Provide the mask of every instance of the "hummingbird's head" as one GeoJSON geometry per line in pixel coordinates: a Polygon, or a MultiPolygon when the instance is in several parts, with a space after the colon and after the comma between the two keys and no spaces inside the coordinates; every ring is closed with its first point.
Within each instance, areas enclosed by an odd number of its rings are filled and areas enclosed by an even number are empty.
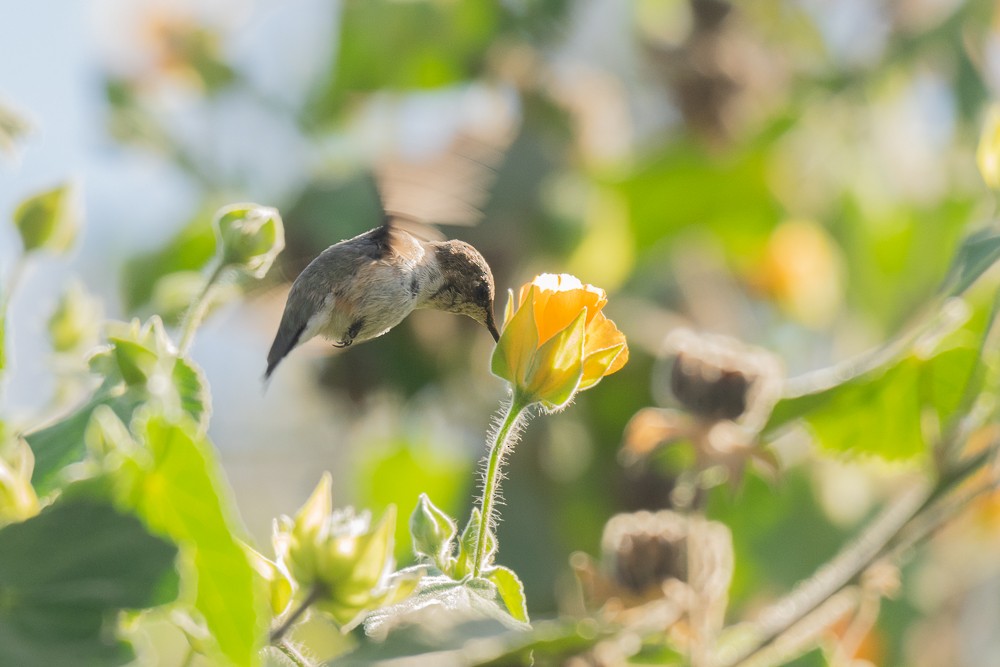
{"type": "Polygon", "coordinates": [[[495,285],[491,270],[483,256],[470,244],[457,240],[433,243],[437,261],[442,277],[441,287],[428,300],[427,305],[434,308],[468,316],[487,327],[494,339],[498,341],[500,335],[496,325],[494,310],[495,285]]]}

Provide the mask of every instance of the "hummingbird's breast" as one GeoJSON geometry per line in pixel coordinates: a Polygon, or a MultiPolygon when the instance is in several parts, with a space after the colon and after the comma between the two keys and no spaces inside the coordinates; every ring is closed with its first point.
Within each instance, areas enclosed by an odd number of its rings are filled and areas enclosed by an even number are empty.
{"type": "Polygon", "coordinates": [[[392,235],[392,242],[381,255],[359,263],[350,279],[334,287],[328,320],[322,334],[336,343],[347,345],[381,336],[399,323],[415,309],[424,294],[440,280],[434,256],[421,242],[407,233],[401,231],[392,235]]]}

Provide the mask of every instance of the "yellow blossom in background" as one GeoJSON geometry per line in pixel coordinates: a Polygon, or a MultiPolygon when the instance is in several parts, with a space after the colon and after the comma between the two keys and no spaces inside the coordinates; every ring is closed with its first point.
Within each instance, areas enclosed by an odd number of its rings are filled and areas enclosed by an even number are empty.
{"type": "Polygon", "coordinates": [[[806,219],[793,219],[780,224],[772,233],[764,250],[764,255],[756,271],[750,278],[752,284],[778,303],[789,315],[805,325],[818,328],[829,325],[837,315],[843,298],[843,258],[835,241],[819,223],[806,219]]]}
{"type": "Polygon", "coordinates": [[[492,359],[492,372],[514,385],[515,397],[526,404],[540,402],[549,410],[559,409],[567,404],[577,392],[595,385],[601,378],[622,368],[628,360],[628,349],[624,334],[601,312],[608,300],[605,291],[566,274],[542,274],[520,288],[516,309],[512,291],[506,308],[502,332],[492,359]]]}
{"type": "Polygon", "coordinates": [[[990,108],[984,122],[976,155],[978,167],[982,177],[988,187],[995,190],[1000,190],[1000,104],[993,104],[990,108]]]}

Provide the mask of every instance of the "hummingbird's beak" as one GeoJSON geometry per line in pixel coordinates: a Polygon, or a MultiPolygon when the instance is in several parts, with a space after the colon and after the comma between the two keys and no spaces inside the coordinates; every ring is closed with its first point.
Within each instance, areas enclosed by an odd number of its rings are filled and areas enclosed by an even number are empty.
{"type": "Polygon", "coordinates": [[[495,342],[499,342],[500,334],[497,328],[492,307],[489,307],[486,312],[486,319],[485,324],[495,341],[495,342]]]}

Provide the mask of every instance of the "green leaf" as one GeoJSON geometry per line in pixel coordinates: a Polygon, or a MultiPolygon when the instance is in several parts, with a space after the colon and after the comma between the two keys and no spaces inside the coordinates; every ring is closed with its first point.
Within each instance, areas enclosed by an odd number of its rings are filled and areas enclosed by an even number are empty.
{"type": "Polygon", "coordinates": [[[207,428],[209,418],[211,414],[211,395],[202,369],[185,358],[177,358],[172,374],[173,384],[180,402],[180,407],[198,423],[201,429],[207,428]]]}
{"type": "Polygon", "coordinates": [[[365,618],[364,625],[367,635],[384,636],[395,628],[404,626],[408,623],[426,621],[425,615],[431,607],[437,625],[442,628],[470,621],[498,621],[509,629],[522,630],[531,629],[527,623],[516,618],[508,611],[496,585],[492,581],[482,578],[470,578],[457,581],[445,575],[421,577],[416,592],[402,601],[376,610],[365,618]]]}
{"type": "Polygon", "coordinates": [[[126,312],[133,314],[148,304],[152,298],[158,283],[164,277],[180,272],[196,272],[202,270],[215,254],[216,240],[211,221],[212,210],[206,209],[200,211],[161,249],[139,255],[127,261],[123,267],[121,284],[122,296],[126,312]]]}
{"type": "Polygon", "coordinates": [[[975,281],[995,264],[1000,257],[1000,230],[995,227],[991,227],[981,230],[969,236],[960,246],[954,259],[945,282],[944,292],[949,296],[956,296],[966,291],[975,281]]]}
{"type": "Polygon", "coordinates": [[[169,602],[178,595],[178,582],[174,561],[177,551],[173,544],[149,534],[136,518],[120,514],[107,505],[81,500],[57,503],[35,517],[0,530],[0,664],[26,667],[60,665],[115,665],[127,663],[134,658],[130,645],[111,634],[117,610],[145,608],[169,602]]]}
{"type": "Polygon", "coordinates": [[[82,460],[86,454],[85,433],[92,414],[98,406],[107,405],[123,423],[129,424],[138,406],[152,402],[165,408],[183,412],[193,418],[202,429],[206,428],[211,411],[210,396],[202,371],[190,361],[182,358],[158,358],[156,353],[137,342],[124,339],[114,339],[112,349],[106,353],[116,363],[103,365],[99,359],[95,365],[106,374],[104,383],[87,402],[69,415],[49,426],[35,431],[25,436],[35,455],[35,466],[31,482],[41,495],[50,491],[56,486],[58,479],[57,473],[69,464],[82,460]],[[157,372],[154,367],[162,363],[173,363],[168,390],[153,396],[145,385],[146,375],[157,372]]]}
{"type": "Polygon", "coordinates": [[[888,460],[908,459],[924,453],[928,444],[922,425],[925,410],[932,410],[941,423],[950,418],[960,406],[965,388],[979,360],[977,348],[958,345],[938,352],[927,359],[911,353],[888,365],[849,378],[841,383],[798,396],[782,399],[776,406],[765,430],[773,430],[799,417],[810,426],[820,447],[830,451],[853,454],[872,454],[888,460]]]}
{"type": "Polygon", "coordinates": [[[32,196],[25,200],[16,208],[13,216],[15,225],[20,233],[25,252],[30,252],[40,249],[55,251],[65,251],[72,245],[81,222],[81,216],[73,189],[68,183],[32,196]]]}
{"type": "Polygon", "coordinates": [[[496,566],[485,573],[485,578],[494,584],[508,612],[517,620],[526,623],[530,622],[527,609],[523,584],[512,569],[501,566],[496,566]]]}
{"type": "Polygon", "coordinates": [[[152,459],[130,500],[138,514],[154,532],[167,535],[179,545],[182,556],[182,577],[194,607],[200,614],[218,646],[220,654],[235,665],[253,665],[259,663],[258,650],[266,630],[266,601],[259,596],[253,568],[246,553],[234,533],[243,532],[236,522],[234,506],[211,445],[190,419],[178,424],[158,415],[153,415],[137,428],[137,436],[145,442],[152,459]]]}
{"type": "Polygon", "coordinates": [[[129,389],[123,392],[115,390],[113,386],[105,385],[86,403],[68,416],[45,428],[29,433],[25,437],[35,455],[35,464],[32,477],[32,483],[41,496],[56,487],[58,472],[68,465],[82,459],[86,453],[85,433],[92,414],[101,405],[107,406],[125,423],[129,422],[135,409],[149,398],[147,392],[141,388],[129,389]]]}

